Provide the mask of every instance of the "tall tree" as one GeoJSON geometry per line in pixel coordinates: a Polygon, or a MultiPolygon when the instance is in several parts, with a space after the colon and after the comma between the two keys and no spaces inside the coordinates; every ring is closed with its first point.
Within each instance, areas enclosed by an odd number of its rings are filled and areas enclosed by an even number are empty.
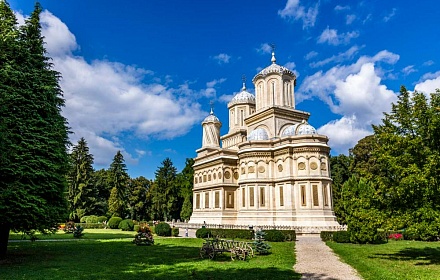
{"type": "Polygon", "coordinates": [[[110,201],[109,204],[109,210],[112,215],[116,214],[121,217],[125,217],[128,213],[127,212],[127,190],[130,177],[127,172],[125,161],[121,152],[119,150],[114,157],[113,161],[110,166],[109,171],[109,175],[108,179],[109,185],[112,189],[116,189],[117,193],[118,204],[122,205],[118,212],[113,212],[110,208],[110,201]]]}
{"type": "Polygon", "coordinates": [[[128,196],[129,211],[131,215],[131,219],[140,221],[143,220],[148,220],[150,217],[148,210],[151,206],[150,200],[147,200],[147,194],[151,184],[151,181],[147,179],[142,176],[134,179],[129,179],[128,196]]]}
{"type": "Polygon", "coordinates": [[[175,183],[177,171],[172,162],[168,157],[162,162],[162,166],[155,172],[155,181],[153,185],[154,194],[153,201],[153,209],[155,218],[160,220],[165,219],[167,220],[172,219],[178,219],[180,215],[180,210],[178,206],[178,199],[179,193],[175,183]]]}
{"type": "Polygon", "coordinates": [[[192,199],[193,195],[192,188],[193,190],[194,172],[193,167],[194,163],[194,159],[187,157],[185,166],[183,170],[177,176],[176,180],[176,184],[180,190],[180,196],[179,200],[183,200],[181,207],[180,216],[182,220],[188,220],[192,213],[192,199]]]}
{"type": "Polygon", "coordinates": [[[76,146],[74,146],[70,155],[70,169],[68,175],[68,181],[69,185],[68,190],[69,218],[79,221],[83,215],[97,214],[95,210],[97,199],[97,192],[94,180],[93,157],[89,152],[89,148],[84,138],[81,138],[78,142],[76,146]]]}
{"type": "Polygon", "coordinates": [[[33,12],[19,31],[17,31],[16,20],[8,4],[4,1],[0,1],[0,15],[1,21],[0,38],[2,53],[0,57],[0,97],[1,105],[0,118],[3,123],[2,128],[2,134],[7,135],[8,140],[3,143],[3,149],[8,151],[7,158],[3,159],[0,168],[1,179],[0,186],[0,254],[6,254],[8,234],[10,229],[24,231],[38,230],[44,232],[56,228],[57,223],[66,219],[67,209],[65,194],[67,184],[66,175],[68,168],[68,155],[66,149],[68,142],[67,120],[60,114],[64,103],[58,82],[60,74],[53,70],[45,51],[40,22],[41,6],[37,3],[33,12]]]}
{"type": "Polygon", "coordinates": [[[331,172],[331,176],[333,181],[332,186],[332,192],[334,208],[334,211],[338,221],[341,224],[346,224],[345,217],[345,212],[343,206],[342,193],[344,184],[351,176],[350,165],[351,167],[352,158],[345,155],[341,154],[330,158],[331,172]]]}
{"type": "Polygon", "coordinates": [[[94,180],[96,191],[97,191],[95,207],[96,215],[103,215],[107,214],[108,210],[108,201],[110,196],[111,188],[109,184],[109,171],[104,169],[102,169],[94,172],[93,177],[94,175],[94,180]]]}

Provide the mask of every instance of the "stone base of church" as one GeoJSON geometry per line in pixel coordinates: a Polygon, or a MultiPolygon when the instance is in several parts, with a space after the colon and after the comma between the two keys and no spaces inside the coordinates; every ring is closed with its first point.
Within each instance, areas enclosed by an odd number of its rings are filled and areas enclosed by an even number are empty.
{"type": "Polygon", "coordinates": [[[272,212],[268,211],[264,212],[256,211],[241,211],[238,213],[234,211],[194,211],[188,223],[188,224],[201,225],[205,224],[214,226],[215,227],[223,226],[226,228],[229,226],[236,228],[248,228],[250,227],[257,228],[261,227],[266,228],[270,227],[277,228],[314,228],[313,232],[317,232],[316,228],[322,228],[319,232],[323,230],[339,230],[341,227],[337,221],[332,210],[308,210],[301,213],[292,213],[292,211],[276,211],[272,212]]]}

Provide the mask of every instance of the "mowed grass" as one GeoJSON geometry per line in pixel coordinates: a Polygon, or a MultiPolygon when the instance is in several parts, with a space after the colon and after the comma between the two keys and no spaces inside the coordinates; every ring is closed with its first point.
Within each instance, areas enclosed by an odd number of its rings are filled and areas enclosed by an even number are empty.
{"type": "MultiPolygon", "coordinates": [[[[134,238],[134,231],[123,231],[119,229],[83,229],[84,236],[80,239],[107,239],[130,238],[134,238]]],[[[38,233],[36,234],[37,240],[47,240],[68,239],[74,239],[72,233],[67,235],[64,231],[60,230],[53,234],[44,234],[38,233]]],[[[22,233],[17,233],[11,232],[10,235],[9,240],[20,240],[25,239],[29,240],[31,238],[27,235],[23,235],[22,233]]]]}
{"type": "Polygon", "coordinates": [[[8,248],[8,257],[0,262],[0,279],[7,279],[149,279],[165,279],[169,280],[186,279],[225,279],[229,280],[238,279],[242,280],[251,279],[300,279],[300,275],[293,271],[294,259],[294,242],[278,243],[271,243],[272,249],[272,254],[264,256],[259,255],[246,261],[231,261],[229,253],[217,257],[213,260],[201,259],[199,255],[200,248],[204,240],[191,238],[156,238],[154,246],[137,246],[131,243],[131,239],[111,239],[89,240],[85,239],[61,242],[51,241],[29,242],[10,242],[8,248]]]}
{"type": "Polygon", "coordinates": [[[415,279],[419,280],[424,279],[440,279],[440,242],[430,242],[408,241],[391,241],[388,243],[377,245],[367,245],[343,244],[331,242],[327,242],[327,245],[347,263],[356,269],[365,280],[375,280],[379,279],[388,280],[415,279]]]}

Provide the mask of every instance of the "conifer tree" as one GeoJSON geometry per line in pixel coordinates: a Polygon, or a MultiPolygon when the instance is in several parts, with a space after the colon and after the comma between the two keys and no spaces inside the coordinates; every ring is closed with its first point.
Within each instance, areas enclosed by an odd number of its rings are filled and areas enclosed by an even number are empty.
{"type": "Polygon", "coordinates": [[[66,218],[67,208],[65,193],[67,184],[66,175],[68,168],[68,157],[66,149],[68,142],[67,120],[61,115],[61,108],[65,105],[58,82],[61,75],[54,71],[45,51],[39,16],[41,11],[41,6],[37,3],[33,12],[21,28],[17,30],[16,19],[8,4],[4,1],[0,1],[0,52],[0,119],[2,120],[1,133],[8,140],[2,143],[2,149],[8,152],[3,155],[0,170],[1,177],[0,190],[0,254],[6,254],[9,229],[27,232],[34,230],[45,232],[54,228],[60,222],[66,218]]]}
{"type": "Polygon", "coordinates": [[[84,215],[96,214],[95,209],[97,200],[96,196],[97,196],[96,186],[94,182],[93,157],[89,152],[89,149],[84,138],[81,138],[78,142],[76,146],[74,146],[70,155],[70,168],[68,176],[68,181],[69,185],[68,192],[69,218],[78,221],[84,215]]]}
{"type": "Polygon", "coordinates": [[[178,197],[179,193],[176,184],[176,177],[177,171],[172,162],[168,157],[162,162],[162,166],[155,172],[155,181],[153,186],[154,190],[153,195],[153,207],[156,219],[178,219],[180,215],[180,210],[178,206],[178,197]]]}
{"type": "Polygon", "coordinates": [[[127,210],[127,202],[128,204],[127,197],[128,193],[127,192],[129,180],[130,178],[127,172],[125,161],[121,152],[119,150],[114,157],[113,161],[110,166],[109,171],[109,175],[108,179],[109,185],[112,189],[113,193],[116,188],[117,195],[116,197],[118,201],[117,205],[120,205],[119,213],[113,212],[115,208],[110,206],[110,199],[109,202],[109,210],[110,214],[118,214],[122,217],[125,217],[127,210]]]}

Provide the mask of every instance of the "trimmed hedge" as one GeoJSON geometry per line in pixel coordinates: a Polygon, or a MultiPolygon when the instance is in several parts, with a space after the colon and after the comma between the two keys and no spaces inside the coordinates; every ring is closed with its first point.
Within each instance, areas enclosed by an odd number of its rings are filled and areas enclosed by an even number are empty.
{"type": "Polygon", "coordinates": [[[123,231],[133,231],[134,225],[133,221],[130,219],[125,219],[123,220],[119,223],[118,228],[122,230],[123,231]]]}
{"type": "Polygon", "coordinates": [[[279,230],[266,230],[264,231],[265,233],[264,239],[265,241],[276,242],[284,242],[285,240],[285,235],[279,230]]]}
{"type": "Polygon", "coordinates": [[[350,238],[350,232],[346,231],[337,231],[333,233],[333,241],[339,243],[351,243],[350,238]]]}
{"type": "Polygon", "coordinates": [[[179,228],[175,227],[173,227],[172,230],[171,235],[174,237],[178,237],[179,235],[179,228]]]}
{"type": "Polygon", "coordinates": [[[85,229],[104,229],[105,227],[105,225],[101,223],[77,223],[74,225],[78,225],[85,229]]]}
{"type": "Polygon", "coordinates": [[[169,224],[164,222],[161,222],[155,226],[155,233],[159,236],[171,236],[171,228],[169,224]]]}
{"type": "Polygon", "coordinates": [[[333,236],[334,232],[332,231],[321,231],[320,236],[322,241],[326,242],[327,241],[331,241],[333,240],[333,236]]]}
{"type": "Polygon", "coordinates": [[[204,228],[199,228],[196,232],[196,237],[199,238],[207,238],[212,237],[212,234],[210,229],[204,228]]]}
{"type": "Polygon", "coordinates": [[[98,219],[98,223],[103,223],[109,219],[105,216],[99,216],[98,219]]]}
{"type": "Polygon", "coordinates": [[[112,229],[118,229],[119,224],[123,219],[120,217],[113,217],[109,219],[108,223],[108,227],[112,229]]]}
{"type": "Polygon", "coordinates": [[[210,236],[214,237],[236,239],[234,238],[242,239],[246,239],[250,240],[253,239],[254,235],[254,231],[253,230],[241,229],[208,229],[212,232],[210,236]]]}

